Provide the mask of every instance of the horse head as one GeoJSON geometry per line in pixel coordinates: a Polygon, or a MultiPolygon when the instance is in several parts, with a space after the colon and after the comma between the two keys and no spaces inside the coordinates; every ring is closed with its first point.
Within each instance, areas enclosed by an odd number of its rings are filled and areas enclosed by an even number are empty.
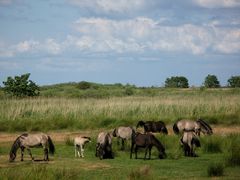
{"type": "Polygon", "coordinates": [[[9,158],[9,162],[13,162],[14,161],[16,157],[16,153],[10,152],[9,158]]]}
{"type": "Polygon", "coordinates": [[[141,127],[145,125],[145,122],[141,120],[140,120],[137,125],[136,128],[138,128],[140,126],[141,127]]]}

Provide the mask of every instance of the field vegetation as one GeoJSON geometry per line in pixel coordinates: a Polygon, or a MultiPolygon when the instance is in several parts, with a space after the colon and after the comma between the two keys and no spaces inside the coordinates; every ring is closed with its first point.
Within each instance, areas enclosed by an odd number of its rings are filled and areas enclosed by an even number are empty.
{"type": "Polygon", "coordinates": [[[0,99],[0,131],[29,131],[69,129],[69,130],[86,129],[111,128],[120,125],[136,125],[137,121],[142,120],[161,120],[170,125],[179,119],[183,118],[196,119],[201,117],[211,124],[223,124],[227,125],[240,124],[240,90],[230,89],[207,90],[193,89],[182,90],[172,89],[153,89],[141,90],[137,89],[139,92],[134,95],[118,97],[112,96],[105,98],[77,98],[55,97],[48,97],[42,96],[34,98],[25,98],[21,99],[7,98],[0,99]],[[147,90],[154,93],[154,95],[148,96],[147,90]]]}
{"type": "MultiPolygon", "coordinates": [[[[177,119],[187,118],[192,119],[203,118],[214,127],[240,126],[240,89],[223,88],[213,89],[199,88],[173,89],[152,87],[148,88],[142,88],[131,85],[116,84],[112,85],[101,85],[93,83],[69,83],[40,87],[40,96],[32,98],[17,98],[7,97],[0,89],[0,135],[9,134],[13,139],[0,142],[0,177],[4,179],[115,179],[157,179],[161,178],[172,179],[203,179],[214,176],[229,179],[239,179],[240,161],[240,133],[221,136],[221,132],[212,136],[200,136],[202,147],[195,151],[200,156],[196,158],[184,157],[179,144],[180,137],[171,133],[166,136],[157,134],[157,138],[166,146],[167,159],[161,160],[157,159],[157,150],[153,148],[153,159],[144,161],[143,159],[129,159],[129,143],[126,151],[119,151],[115,138],[113,144],[115,159],[111,160],[100,160],[94,156],[97,135],[101,130],[110,131],[117,126],[122,125],[136,126],[138,120],[163,120],[167,125],[169,130],[177,119]],[[25,162],[20,162],[19,153],[16,162],[8,163],[8,154],[13,141],[18,136],[16,135],[28,131],[43,131],[51,135],[55,133],[64,137],[52,136],[56,147],[56,155],[48,162],[37,161],[32,163],[26,151],[25,162]],[[85,146],[85,159],[75,159],[72,138],[80,132],[92,137],[93,141],[85,146]]],[[[33,153],[38,159],[42,159],[43,155],[42,149],[33,149],[33,153]]],[[[144,153],[141,151],[139,157],[143,157],[144,153]]]]}

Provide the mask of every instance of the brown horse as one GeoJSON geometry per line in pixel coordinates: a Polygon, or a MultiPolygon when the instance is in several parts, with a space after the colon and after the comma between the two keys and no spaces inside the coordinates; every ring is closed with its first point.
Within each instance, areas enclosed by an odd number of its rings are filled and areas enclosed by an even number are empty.
{"type": "Polygon", "coordinates": [[[137,133],[136,135],[132,137],[132,144],[131,149],[130,158],[132,158],[133,148],[135,152],[135,159],[137,159],[137,154],[138,148],[145,148],[145,153],[144,160],[146,160],[146,156],[148,151],[149,151],[149,159],[151,159],[151,150],[154,145],[158,150],[159,152],[159,158],[161,159],[165,158],[166,154],[165,153],[165,149],[163,145],[161,143],[153,134],[149,133],[145,134],[137,133]]]}
{"type": "Polygon", "coordinates": [[[164,122],[160,121],[147,121],[145,122],[141,120],[142,121],[139,121],[136,127],[138,128],[140,125],[140,127],[144,127],[145,134],[147,132],[161,132],[165,134],[168,134],[168,131],[164,122]]]}

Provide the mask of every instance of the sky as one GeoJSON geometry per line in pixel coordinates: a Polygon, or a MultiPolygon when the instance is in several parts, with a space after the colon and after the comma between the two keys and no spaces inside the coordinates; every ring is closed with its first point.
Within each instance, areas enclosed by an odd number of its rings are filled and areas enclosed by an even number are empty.
{"type": "Polygon", "coordinates": [[[6,80],[8,76],[14,76],[27,73],[31,73],[30,79],[40,85],[49,85],[58,83],[88,81],[99,83],[127,83],[139,86],[164,86],[165,79],[172,76],[185,76],[189,81],[189,86],[199,86],[203,84],[205,78],[208,74],[216,75],[222,86],[226,85],[228,79],[232,76],[240,75],[240,0],[0,0],[0,86],[4,86],[1,82],[6,80]]]}

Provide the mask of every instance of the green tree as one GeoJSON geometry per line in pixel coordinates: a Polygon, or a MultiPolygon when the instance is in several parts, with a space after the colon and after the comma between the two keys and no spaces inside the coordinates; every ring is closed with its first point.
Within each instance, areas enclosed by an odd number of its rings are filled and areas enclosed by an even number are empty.
{"type": "Polygon", "coordinates": [[[176,88],[187,88],[189,87],[188,80],[186,77],[180,76],[173,76],[171,77],[166,79],[165,82],[165,87],[176,88]]]}
{"type": "Polygon", "coordinates": [[[233,88],[238,87],[240,87],[240,76],[232,76],[230,77],[232,78],[228,79],[228,83],[230,87],[235,87],[233,88]]]}
{"type": "Polygon", "coordinates": [[[28,96],[35,96],[39,95],[39,86],[34,83],[33,81],[29,80],[28,80],[30,76],[30,73],[29,73],[18,76],[13,77],[15,78],[9,77],[7,79],[7,81],[3,81],[4,86],[6,86],[2,89],[6,92],[5,93],[9,94],[13,96],[21,97],[28,96]]]}
{"type": "Polygon", "coordinates": [[[205,78],[204,85],[205,87],[210,88],[219,88],[220,86],[220,84],[217,78],[217,76],[208,74],[209,75],[205,78]]]}

